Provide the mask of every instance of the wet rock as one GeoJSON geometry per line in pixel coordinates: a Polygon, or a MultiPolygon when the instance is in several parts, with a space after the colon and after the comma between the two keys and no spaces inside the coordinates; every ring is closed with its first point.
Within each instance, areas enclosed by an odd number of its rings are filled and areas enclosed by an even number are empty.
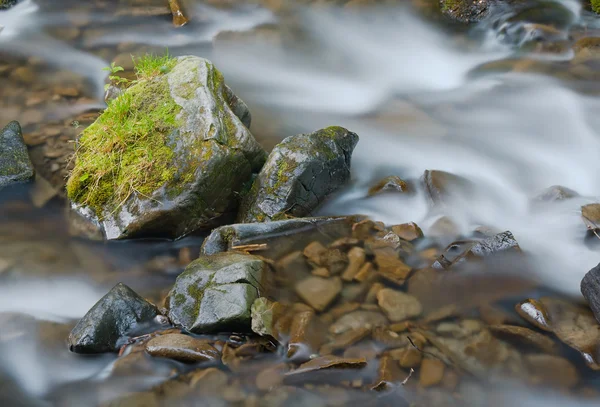
{"type": "Polygon", "coordinates": [[[141,297],[124,284],[119,283],[97,302],[77,324],[70,333],[68,340],[70,351],[78,353],[100,353],[117,351],[119,347],[119,340],[142,324],[149,323],[155,319],[160,313],[156,307],[141,297]]]}
{"type": "Polygon", "coordinates": [[[588,302],[589,305],[597,320],[600,321],[600,263],[589,271],[588,271],[582,280],[580,286],[581,292],[588,302]]]}
{"type": "Polygon", "coordinates": [[[266,298],[262,297],[255,300],[251,308],[251,327],[252,331],[263,336],[267,335],[278,339],[278,333],[275,324],[277,320],[281,317],[284,312],[284,307],[279,303],[270,301],[266,298]]]}
{"type": "Polygon", "coordinates": [[[464,23],[472,23],[480,21],[488,15],[490,6],[488,0],[439,0],[440,8],[443,14],[454,20],[464,23]]]}
{"type": "Polygon", "coordinates": [[[264,162],[266,154],[237,115],[234,107],[228,104],[231,91],[227,87],[220,72],[207,60],[192,55],[167,60],[159,73],[140,73],[138,81],[127,89],[122,96],[113,101],[98,119],[84,131],[79,139],[74,168],[67,184],[67,192],[74,209],[101,225],[107,239],[121,239],[145,236],[177,238],[198,229],[216,226],[235,214],[237,207],[237,197],[254,172],[258,171],[264,162]],[[108,126],[114,130],[112,136],[120,140],[124,150],[120,151],[115,142],[102,131],[108,126]],[[119,109],[127,108],[128,104],[135,107],[136,115],[119,115],[119,109]],[[138,131],[147,131],[141,125],[156,129],[143,138],[136,137],[138,131]],[[115,172],[107,175],[104,168],[116,168],[115,172]],[[137,155],[129,155],[130,151],[143,152],[137,155]],[[106,155],[100,151],[112,151],[106,155]]]}
{"type": "Polygon", "coordinates": [[[434,386],[438,384],[442,381],[444,375],[445,367],[444,363],[438,359],[424,358],[421,364],[419,375],[419,382],[420,386],[424,388],[434,386]]]}
{"type": "Polygon", "coordinates": [[[296,360],[308,360],[310,356],[319,350],[325,340],[325,334],[326,328],[316,315],[314,311],[302,311],[295,314],[292,320],[290,330],[290,338],[288,348],[287,357],[296,360]]]}
{"type": "Polygon", "coordinates": [[[397,255],[386,253],[377,253],[375,257],[375,262],[377,266],[378,272],[385,279],[399,285],[403,284],[410,273],[412,268],[404,263],[397,255]]]}
{"type": "Polygon", "coordinates": [[[600,326],[591,311],[586,307],[582,306],[560,299],[548,297],[542,297],[540,301],[551,321],[552,330],[559,340],[578,351],[582,356],[587,365],[594,370],[600,370],[600,360],[598,359],[600,354],[600,326]]]}
{"type": "Polygon", "coordinates": [[[168,334],[158,336],[152,339],[146,344],[145,348],[148,353],[155,357],[160,357],[172,359],[186,363],[192,363],[219,360],[220,358],[219,352],[212,346],[208,342],[194,338],[188,335],[178,334],[168,334]]]}
{"type": "Polygon", "coordinates": [[[388,288],[384,288],[377,293],[377,298],[379,306],[392,322],[398,322],[415,317],[421,314],[422,310],[422,306],[417,298],[402,292],[388,288]]]}
{"type": "Polygon", "coordinates": [[[179,0],[169,0],[169,4],[173,18],[173,25],[176,27],[181,27],[187,24],[189,20],[184,13],[183,9],[179,3],[179,0]]]}
{"type": "Polygon", "coordinates": [[[386,317],[382,314],[380,312],[357,310],[341,317],[330,326],[329,332],[333,334],[341,334],[349,330],[354,330],[364,328],[370,329],[375,327],[387,325],[388,321],[386,317]]]}
{"type": "Polygon", "coordinates": [[[380,391],[388,389],[396,383],[400,381],[402,377],[402,373],[398,366],[396,362],[390,355],[384,355],[380,358],[379,362],[377,374],[377,378],[374,385],[370,388],[373,390],[380,391]]]}
{"type": "Polygon", "coordinates": [[[260,223],[236,224],[220,227],[214,230],[205,240],[200,251],[208,255],[226,251],[235,246],[254,243],[273,243],[272,248],[269,244],[269,253],[275,257],[279,257],[290,252],[284,241],[280,237],[293,234],[296,238],[292,245],[300,244],[303,234],[311,235],[315,234],[331,236],[340,236],[348,234],[354,222],[362,218],[354,215],[347,217],[322,217],[295,219],[260,223]]]}
{"type": "Polygon", "coordinates": [[[238,215],[238,221],[246,223],[273,220],[285,216],[301,217],[310,215],[327,197],[346,183],[350,178],[351,155],[358,140],[358,135],[340,127],[329,127],[310,134],[302,134],[289,137],[275,147],[269,156],[264,166],[255,180],[251,189],[244,199],[238,215]]]}
{"type": "Polygon", "coordinates": [[[417,224],[413,222],[403,224],[391,226],[391,230],[402,239],[411,242],[422,237],[423,237],[423,233],[421,229],[417,224]]]}
{"type": "Polygon", "coordinates": [[[515,308],[516,312],[524,319],[541,330],[553,332],[553,330],[551,321],[547,311],[542,303],[534,299],[529,299],[516,304],[515,308]]]}
{"type": "Polygon", "coordinates": [[[525,355],[525,361],[529,371],[531,383],[545,385],[554,388],[564,388],[568,389],[574,387],[579,382],[579,373],[573,364],[566,359],[561,357],[551,355],[539,354],[525,355]]]}
{"type": "Polygon", "coordinates": [[[371,331],[369,328],[364,327],[354,330],[350,330],[338,335],[330,342],[322,346],[318,353],[325,355],[331,354],[338,350],[345,349],[364,339],[370,335],[371,331]]]}
{"type": "Polygon", "coordinates": [[[342,280],[347,281],[352,281],[359,272],[363,266],[365,262],[366,258],[366,254],[364,249],[360,247],[353,247],[348,253],[348,265],[346,269],[342,275],[342,280]]]}
{"type": "Polygon", "coordinates": [[[296,370],[286,373],[283,383],[290,384],[311,382],[315,383],[334,381],[338,382],[348,379],[346,378],[356,376],[356,371],[364,368],[367,364],[364,358],[353,359],[347,358],[343,358],[330,355],[315,358],[299,366],[296,370]],[[350,371],[350,374],[344,374],[344,371],[350,371]]]}
{"type": "Polygon", "coordinates": [[[21,128],[18,122],[12,121],[5,126],[0,132],[0,190],[6,187],[22,183],[28,182],[33,180],[35,172],[28,153],[22,134],[21,128]]]}
{"type": "Polygon", "coordinates": [[[438,269],[447,269],[470,258],[476,257],[480,258],[505,252],[520,252],[520,248],[516,240],[510,231],[506,231],[476,242],[477,241],[456,242],[448,246],[444,253],[432,264],[432,267],[438,269]]]}
{"type": "Polygon", "coordinates": [[[177,279],[166,300],[169,308],[169,318],[175,323],[194,333],[200,333],[224,331],[239,331],[246,332],[251,330],[251,307],[254,301],[266,291],[270,271],[267,264],[259,258],[251,255],[233,252],[229,252],[208,256],[203,256],[191,263],[177,279]]]}
{"type": "Polygon", "coordinates": [[[586,205],[581,208],[581,215],[584,222],[588,229],[595,231],[600,229],[600,204],[596,203],[586,205]]]}
{"type": "Polygon", "coordinates": [[[311,276],[303,280],[296,284],[295,290],[299,297],[316,310],[321,312],[328,308],[341,292],[342,288],[342,282],[339,277],[335,277],[327,279],[315,276],[311,276]]]}
{"type": "Polygon", "coordinates": [[[390,356],[397,361],[400,367],[407,368],[415,368],[421,364],[423,353],[411,345],[403,348],[395,349],[389,352],[390,356]]]}
{"type": "Polygon", "coordinates": [[[532,349],[555,355],[559,349],[557,343],[547,336],[524,327],[509,325],[494,325],[488,327],[491,333],[498,338],[514,344],[517,348],[532,349]]]}
{"type": "Polygon", "coordinates": [[[389,176],[379,181],[368,190],[368,195],[371,196],[386,192],[408,192],[408,184],[398,176],[389,176]]]}
{"type": "Polygon", "coordinates": [[[575,197],[580,196],[577,192],[565,187],[559,185],[555,185],[546,189],[537,195],[533,200],[536,202],[550,202],[561,201],[575,197]]]}
{"type": "Polygon", "coordinates": [[[469,196],[473,190],[473,184],[468,180],[464,178],[447,172],[435,170],[425,170],[423,177],[423,181],[426,192],[429,199],[432,204],[444,204],[453,198],[460,196],[469,196]]]}

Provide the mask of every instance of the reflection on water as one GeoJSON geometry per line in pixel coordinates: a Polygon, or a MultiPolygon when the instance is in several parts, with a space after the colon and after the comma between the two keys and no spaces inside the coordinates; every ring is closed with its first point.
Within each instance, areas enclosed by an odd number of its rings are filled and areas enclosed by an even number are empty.
{"type": "MultiPolygon", "coordinates": [[[[336,215],[361,213],[390,224],[415,221],[429,234],[434,234],[437,219],[447,215],[455,225],[456,235],[468,235],[478,226],[512,231],[530,260],[525,266],[504,265],[567,295],[577,295],[582,275],[598,262],[598,245],[584,245],[585,230],[579,216],[580,205],[598,201],[600,162],[598,98],[580,90],[595,90],[581,77],[566,76],[572,52],[533,55],[531,66],[553,58],[553,65],[543,65],[538,71],[481,74],[481,67],[514,54],[506,24],[515,16],[509,13],[494,21],[484,21],[469,31],[436,26],[404,7],[360,12],[336,9],[293,8],[278,14],[255,5],[221,8],[190,0],[187,4],[192,23],[181,29],[172,28],[169,16],[128,14],[123,2],[96,2],[25,0],[9,11],[0,13],[0,126],[15,118],[23,124],[26,139],[39,174],[53,186],[47,202],[37,206],[30,204],[27,190],[3,202],[0,217],[0,311],[29,315],[4,321],[9,330],[0,334],[0,358],[2,365],[26,391],[37,396],[60,393],[59,389],[81,386],[80,380],[101,377],[110,357],[88,359],[70,355],[61,342],[74,320],[83,315],[115,282],[122,281],[158,304],[182,268],[198,254],[201,236],[174,242],[149,242],[106,244],[70,237],[64,219],[62,186],[77,133],[94,120],[103,103],[104,67],[114,60],[128,68],[131,53],[161,52],[165,46],[174,55],[193,53],[213,60],[224,73],[230,86],[246,101],[254,115],[253,134],[268,147],[285,136],[334,124],[349,128],[361,137],[353,157],[353,183],[324,206],[319,213],[336,215]],[[421,189],[412,194],[365,197],[372,184],[386,175],[398,175],[415,186],[426,169],[444,170],[472,181],[474,188],[468,195],[453,195],[442,209],[431,210],[421,189]],[[581,194],[576,198],[554,203],[536,203],[531,199],[550,185],[563,185],[581,194]],[[43,332],[55,332],[58,339],[45,337],[43,332]]],[[[586,29],[593,33],[599,23],[573,1],[557,2],[570,13],[561,30],[579,38],[586,29]]],[[[563,405],[567,400],[522,390],[497,403],[507,405],[563,405]]],[[[107,394],[124,388],[112,382],[107,394]]],[[[525,38],[520,31],[515,42],[521,46],[525,38]]],[[[466,289],[460,285],[455,292],[461,296],[466,289]]]]}

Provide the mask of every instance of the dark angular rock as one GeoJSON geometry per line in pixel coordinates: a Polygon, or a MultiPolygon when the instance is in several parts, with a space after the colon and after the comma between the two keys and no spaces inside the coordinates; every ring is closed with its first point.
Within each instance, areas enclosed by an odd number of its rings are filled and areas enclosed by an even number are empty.
{"type": "Polygon", "coordinates": [[[454,20],[464,23],[472,23],[480,21],[488,15],[490,4],[489,0],[440,0],[440,8],[443,14],[454,20]]]}
{"type": "Polygon", "coordinates": [[[0,131],[0,190],[6,187],[17,184],[32,181],[34,177],[35,173],[34,169],[29,157],[26,145],[23,139],[21,128],[17,121],[12,121],[0,131]]]}
{"type": "Polygon", "coordinates": [[[243,201],[238,216],[238,221],[244,223],[277,220],[286,216],[299,217],[308,216],[331,194],[350,180],[351,155],[358,141],[358,135],[341,127],[329,127],[310,134],[302,134],[289,137],[275,147],[269,156],[264,166],[255,180],[251,189],[243,201]]]}
{"type": "Polygon", "coordinates": [[[269,266],[258,257],[237,252],[227,252],[209,256],[203,256],[191,263],[177,279],[167,298],[170,319],[176,324],[194,333],[245,331],[251,331],[251,307],[254,301],[266,292],[268,281],[269,266]]]}
{"type": "Polygon", "coordinates": [[[70,333],[68,340],[70,350],[77,353],[100,353],[117,351],[119,347],[119,340],[142,325],[151,323],[160,313],[157,308],[136,293],[126,285],[119,283],[97,302],[77,324],[70,333]]]}
{"type": "Polygon", "coordinates": [[[580,288],[583,295],[587,300],[592,311],[597,320],[600,322],[600,264],[588,271],[581,282],[580,288]]]}

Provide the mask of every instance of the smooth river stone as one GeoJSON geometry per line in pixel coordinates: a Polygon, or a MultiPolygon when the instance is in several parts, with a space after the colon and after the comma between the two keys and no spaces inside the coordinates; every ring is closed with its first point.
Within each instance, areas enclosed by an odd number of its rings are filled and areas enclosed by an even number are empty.
{"type": "Polygon", "coordinates": [[[220,354],[215,348],[205,341],[194,338],[188,335],[178,334],[166,334],[151,339],[146,345],[146,351],[151,355],[155,357],[162,357],[172,359],[186,363],[191,363],[216,360],[220,359],[220,354]]]}

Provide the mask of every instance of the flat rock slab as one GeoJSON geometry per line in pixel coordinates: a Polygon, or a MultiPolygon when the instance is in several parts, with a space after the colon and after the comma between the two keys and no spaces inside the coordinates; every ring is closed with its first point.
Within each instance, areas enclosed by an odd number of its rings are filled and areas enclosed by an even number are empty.
{"type": "Polygon", "coordinates": [[[358,135],[341,127],[329,127],[310,134],[302,134],[289,137],[276,146],[268,157],[264,166],[253,183],[251,190],[243,200],[237,220],[242,223],[259,222],[275,220],[288,216],[295,217],[309,216],[327,197],[350,180],[351,155],[358,141],[358,135]]]}
{"type": "Polygon", "coordinates": [[[18,122],[12,121],[0,131],[0,190],[6,187],[22,183],[28,182],[33,180],[35,173],[34,168],[29,157],[26,144],[23,139],[21,128],[18,122]]]}
{"type": "Polygon", "coordinates": [[[422,311],[422,306],[417,298],[415,297],[400,291],[388,288],[383,288],[377,294],[378,305],[392,322],[400,322],[420,315],[422,311]]]}
{"type": "Polygon", "coordinates": [[[225,331],[242,331],[247,332],[251,330],[251,308],[253,303],[265,291],[269,272],[268,265],[258,257],[236,252],[227,252],[209,256],[203,256],[192,262],[178,278],[168,296],[169,318],[176,324],[193,333],[201,333],[225,331]]]}
{"type": "Polygon", "coordinates": [[[148,353],[155,357],[162,357],[172,359],[186,363],[192,363],[219,360],[220,356],[218,351],[206,341],[200,340],[187,335],[174,333],[158,336],[152,339],[146,344],[145,348],[148,353]]]}
{"type": "Polygon", "coordinates": [[[113,352],[119,349],[119,341],[141,324],[150,323],[160,314],[157,308],[124,284],[119,283],[97,302],[77,324],[70,333],[68,340],[70,350],[77,353],[96,353],[113,352]]]}
{"type": "Polygon", "coordinates": [[[299,297],[303,299],[306,303],[319,312],[323,311],[329,307],[341,292],[342,288],[342,280],[338,277],[329,278],[329,279],[313,276],[311,276],[297,283],[295,289],[299,297]]]}

